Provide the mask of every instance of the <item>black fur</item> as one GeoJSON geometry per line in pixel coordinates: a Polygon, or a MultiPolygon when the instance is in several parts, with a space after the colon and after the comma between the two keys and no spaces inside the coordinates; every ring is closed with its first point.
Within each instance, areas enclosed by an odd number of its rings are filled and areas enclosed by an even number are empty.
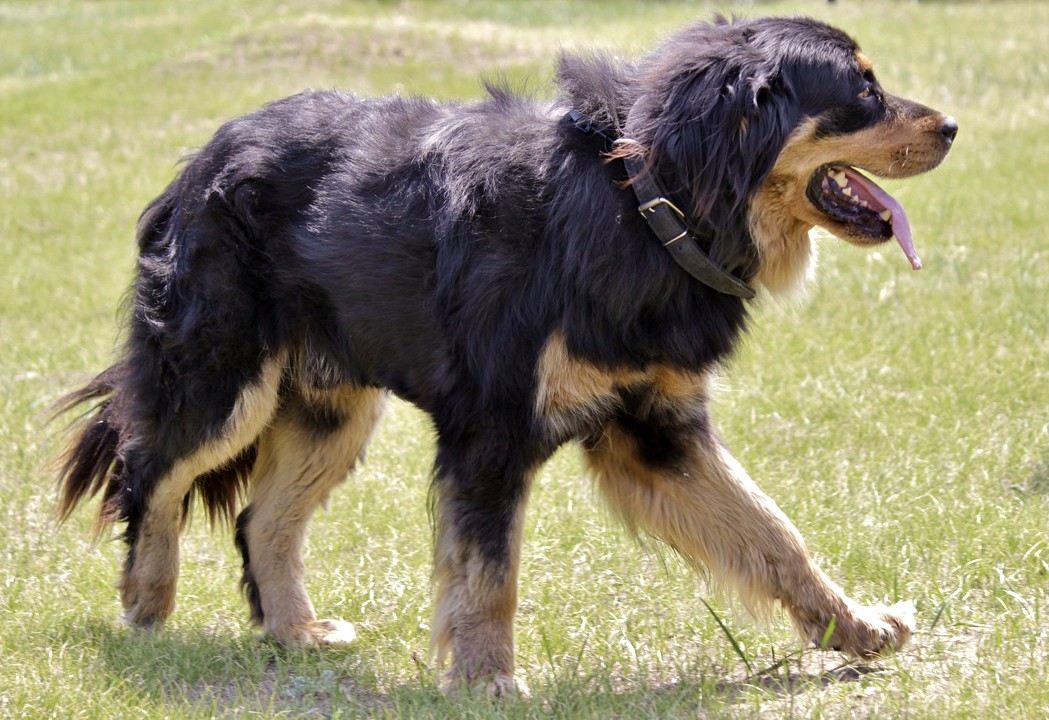
{"type": "Polygon", "coordinates": [[[247,539],[247,526],[251,519],[252,509],[250,505],[241,511],[236,520],[234,540],[236,546],[242,557],[242,574],[240,586],[249,605],[251,621],[257,624],[262,624],[264,616],[259,589],[252,571],[250,555],[247,539]]]}

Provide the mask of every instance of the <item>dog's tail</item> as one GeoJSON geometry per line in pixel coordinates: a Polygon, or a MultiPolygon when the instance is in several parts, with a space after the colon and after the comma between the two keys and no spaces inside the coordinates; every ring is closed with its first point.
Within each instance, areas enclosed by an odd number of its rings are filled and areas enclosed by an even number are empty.
{"type": "MultiPolygon", "coordinates": [[[[135,328],[156,328],[170,293],[167,283],[172,274],[173,245],[178,241],[179,222],[175,215],[183,182],[179,178],[144,210],[136,233],[140,251],[138,275],[128,297],[131,328],[118,361],[81,388],[61,397],[51,408],[51,420],[85,407],[74,421],[68,443],[52,466],[58,477],[58,502],[53,515],[59,523],[66,521],[79,504],[101,495],[95,530],[97,539],[108,526],[120,521],[133,522],[143,510],[169,459],[193,453],[195,435],[186,432],[181,445],[164,443],[171,430],[170,423],[178,421],[159,412],[155,395],[162,397],[169,379],[159,374],[164,362],[160,349],[135,328]],[[157,423],[165,418],[171,422],[165,427],[157,423]]],[[[187,522],[194,498],[200,497],[210,522],[233,521],[239,501],[245,492],[256,455],[255,442],[227,462],[198,476],[183,501],[182,522],[187,522]]]]}
{"type": "MultiPolygon", "coordinates": [[[[96,540],[113,523],[129,520],[129,502],[133,507],[136,498],[149,495],[153,484],[129,473],[122,454],[132,436],[130,417],[125,406],[122,389],[128,373],[126,358],[99,375],[85,386],[62,397],[52,406],[51,421],[88,403],[95,403],[76,419],[67,446],[54,462],[58,477],[59,499],[53,515],[59,524],[67,520],[76,507],[98,495],[102,495],[95,526],[96,540]]],[[[182,522],[187,522],[195,496],[200,496],[208,520],[213,524],[222,521],[233,523],[240,498],[245,491],[257,455],[257,444],[253,443],[222,465],[197,477],[190,491],[183,499],[182,522]]]]}
{"type": "Polygon", "coordinates": [[[93,401],[93,406],[80,417],[75,430],[65,450],[57,459],[60,497],[55,513],[59,522],[65,521],[80,502],[103,492],[96,527],[97,534],[120,517],[120,496],[123,485],[124,469],[120,454],[121,441],[126,436],[125,423],[121,417],[117,391],[126,372],[125,362],[120,362],[99,375],[83,387],[60,398],[52,408],[51,420],[93,401]]]}

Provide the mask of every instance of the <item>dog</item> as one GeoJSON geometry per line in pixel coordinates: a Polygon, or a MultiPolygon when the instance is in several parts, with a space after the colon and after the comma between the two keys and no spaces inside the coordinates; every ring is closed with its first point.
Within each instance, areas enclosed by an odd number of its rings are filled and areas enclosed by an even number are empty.
{"type": "Polygon", "coordinates": [[[448,663],[449,684],[502,694],[516,691],[513,630],[524,510],[535,471],[559,446],[575,440],[605,501],[632,531],[652,535],[735,591],[751,611],[782,605],[802,638],[863,658],[903,647],[916,629],[911,604],[866,607],[852,600],[815,565],[796,527],[732,457],[712,424],[708,406],[714,374],[741,338],[752,303],[804,285],[814,256],[809,231],[818,226],[851,243],[872,247],[895,237],[913,268],[921,267],[905,211],[869,177],[903,178],[928,171],[942,162],[959,130],[954,118],[884,91],[869,60],[847,34],[812,18],[716,19],[680,30],[639,60],[563,53],[556,64],[557,100],[542,102],[491,84],[479,102],[441,103],[417,97],[360,98],[337,92],[304,92],[227,123],[144,211],[136,228],[139,252],[123,351],[113,366],[58,403],[57,414],[88,404],[60,460],[58,517],[64,521],[81,501],[100,494],[98,531],[120,522],[128,551],[118,586],[127,624],[148,628],[168,618],[175,605],[180,532],[196,496],[211,518],[234,522],[251,619],[282,644],[320,646],[351,641],[351,623],[317,618],[305,588],[302,552],[308,519],[363,456],[389,393],[415,404],[431,417],[438,437],[432,490],[435,595],[431,650],[448,663]]]}

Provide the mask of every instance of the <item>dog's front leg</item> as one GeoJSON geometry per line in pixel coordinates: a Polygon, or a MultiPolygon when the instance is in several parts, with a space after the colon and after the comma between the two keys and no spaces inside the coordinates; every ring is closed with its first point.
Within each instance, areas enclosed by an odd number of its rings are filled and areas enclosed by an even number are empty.
{"type": "Polygon", "coordinates": [[[655,401],[641,417],[633,414],[628,422],[612,422],[587,443],[586,455],[603,495],[632,529],[647,532],[666,541],[692,563],[708,566],[716,580],[734,588],[751,611],[759,613],[778,600],[787,611],[801,636],[821,646],[831,625],[828,646],[854,656],[867,657],[902,647],[914,632],[913,610],[908,602],[893,606],[864,607],[853,601],[814,564],[797,529],[770,498],[762,492],[730,454],[710,426],[703,401],[695,401],[690,409],[669,400],[655,401]]]}
{"type": "Polygon", "coordinates": [[[527,691],[515,678],[513,622],[517,606],[517,588],[524,509],[532,473],[514,469],[514,463],[501,456],[489,467],[461,462],[465,456],[476,454],[446,449],[439,452],[435,510],[436,536],[434,571],[436,593],[431,648],[441,662],[451,653],[453,661],[446,680],[450,690],[479,688],[496,697],[527,691]]]}

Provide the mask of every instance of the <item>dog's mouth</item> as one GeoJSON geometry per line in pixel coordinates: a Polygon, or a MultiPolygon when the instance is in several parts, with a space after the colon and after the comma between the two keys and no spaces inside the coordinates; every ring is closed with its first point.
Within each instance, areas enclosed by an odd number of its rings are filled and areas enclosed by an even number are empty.
{"type": "Polygon", "coordinates": [[[832,231],[841,231],[851,240],[863,243],[884,242],[895,236],[901,248],[915,270],[921,269],[922,263],[914,248],[909,221],[901,204],[870,179],[851,166],[840,164],[828,164],[818,169],[812,176],[808,184],[807,195],[816,208],[829,219],[832,231]]]}

